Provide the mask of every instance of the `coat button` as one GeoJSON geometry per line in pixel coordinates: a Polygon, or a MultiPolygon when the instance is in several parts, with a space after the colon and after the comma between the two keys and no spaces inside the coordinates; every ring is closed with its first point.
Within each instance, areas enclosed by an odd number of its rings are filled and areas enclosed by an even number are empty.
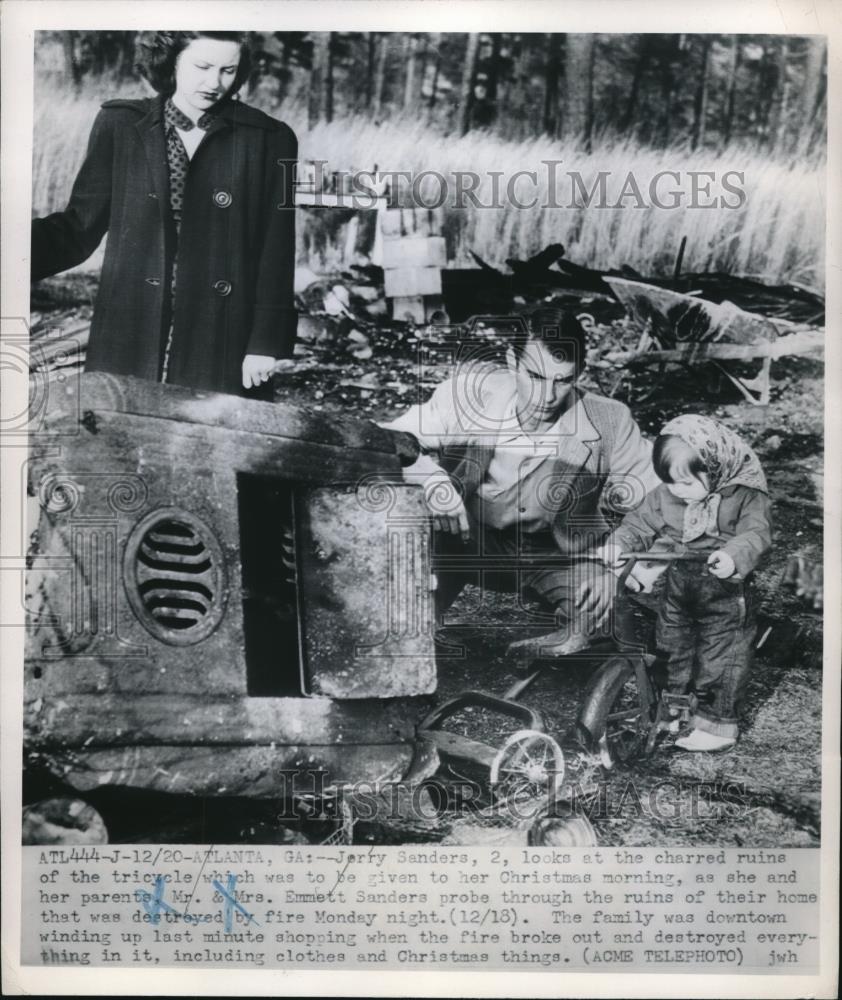
{"type": "Polygon", "coordinates": [[[232,286],[230,282],[226,280],[218,280],[213,285],[213,290],[219,295],[223,297],[229,295],[232,289],[232,286]]]}
{"type": "Polygon", "coordinates": [[[213,200],[217,207],[226,208],[230,206],[232,202],[232,196],[228,191],[220,190],[213,193],[213,200]]]}

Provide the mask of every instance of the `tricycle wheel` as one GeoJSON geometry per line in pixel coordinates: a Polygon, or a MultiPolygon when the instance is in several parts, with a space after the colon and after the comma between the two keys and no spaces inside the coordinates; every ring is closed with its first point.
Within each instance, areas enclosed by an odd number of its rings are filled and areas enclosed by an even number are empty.
{"type": "Polygon", "coordinates": [[[496,798],[521,800],[554,794],[563,784],[565,767],[563,754],[558,742],[548,735],[534,730],[520,730],[509,737],[497,753],[491,767],[490,782],[496,798]]]}
{"type": "Polygon", "coordinates": [[[598,753],[602,765],[607,769],[628,764],[643,753],[656,708],[656,700],[650,686],[641,691],[636,662],[630,657],[618,656],[610,659],[598,670],[589,688],[579,716],[579,728],[586,738],[590,750],[598,753]]]}

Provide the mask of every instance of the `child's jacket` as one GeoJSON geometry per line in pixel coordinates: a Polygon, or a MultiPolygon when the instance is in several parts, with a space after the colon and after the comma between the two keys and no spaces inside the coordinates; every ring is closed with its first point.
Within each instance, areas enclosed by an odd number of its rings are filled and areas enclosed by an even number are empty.
{"type": "Polygon", "coordinates": [[[626,552],[648,550],[656,538],[669,538],[675,551],[712,551],[722,549],[733,558],[738,575],[745,577],[755,568],[761,557],[771,547],[771,505],[768,495],[760,490],[740,485],[722,487],[720,491],[721,500],[718,511],[716,535],[707,533],[688,542],[682,542],[686,504],[671,494],[666,484],[661,484],[646,497],[641,506],[627,515],[610,540],[626,552]]]}

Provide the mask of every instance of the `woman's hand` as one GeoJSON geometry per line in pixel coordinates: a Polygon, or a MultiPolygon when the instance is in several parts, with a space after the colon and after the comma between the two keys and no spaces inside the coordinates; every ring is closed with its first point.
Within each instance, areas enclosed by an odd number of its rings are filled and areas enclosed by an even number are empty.
{"type": "Polygon", "coordinates": [[[276,364],[276,358],[269,356],[249,354],[244,357],[242,365],[242,383],[245,388],[257,387],[266,382],[276,364]]]}
{"type": "Polygon", "coordinates": [[[717,550],[711,554],[707,561],[707,565],[710,572],[718,578],[725,579],[734,575],[736,568],[734,561],[730,554],[724,550],[717,550]]]}

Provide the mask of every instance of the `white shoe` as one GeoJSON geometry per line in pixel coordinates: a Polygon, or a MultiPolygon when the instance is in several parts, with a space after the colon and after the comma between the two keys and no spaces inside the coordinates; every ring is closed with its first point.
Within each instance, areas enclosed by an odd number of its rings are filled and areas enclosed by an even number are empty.
{"type": "Polygon", "coordinates": [[[687,751],[698,752],[708,752],[712,753],[728,751],[737,743],[735,738],[719,736],[700,729],[694,729],[690,734],[675,741],[675,746],[687,751]]]}

